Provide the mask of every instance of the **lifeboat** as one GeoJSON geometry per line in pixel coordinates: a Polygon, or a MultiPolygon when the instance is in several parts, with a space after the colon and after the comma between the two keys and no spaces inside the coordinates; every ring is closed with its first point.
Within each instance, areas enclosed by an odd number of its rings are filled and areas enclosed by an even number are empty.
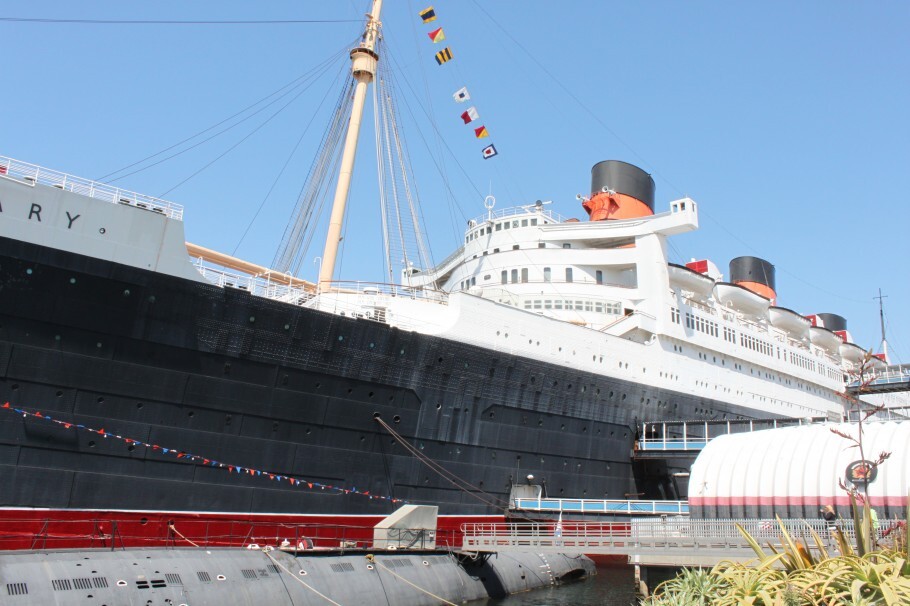
{"type": "Polygon", "coordinates": [[[839,349],[839,353],[842,358],[847,361],[856,364],[861,362],[864,358],[866,353],[861,346],[851,343],[845,342],[840,344],[839,349]]]}
{"type": "Polygon", "coordinates": [[[683,266],[670,263],[668,267],[669,271],[669,277],[671,286],[677,286],[684,290],[706,297],[712,292],[715,283],[712,278],[683,266]]]}
{"type": "Polygon", "coordinates": [[[786,331],[795,339],[802,340],[808,337],[811,323],[807,318],[789,309],[774,306],[769,307],[769,316],[772,325],[778,328],[786,331]]]}
{"type": "Polygon", "coordinates": [[[815,326],[810,327],[810,339],[813,344],[818,346],[833,354],[839,353],[839,349],[843,342],[841,338],[833,332],[825,328],[815,326]]]}
{"type": "Polygon", "coordinates": [[[716,299],[722,304],[744,313],[759,316],[767,313],[770,305],[770,300],[749,290],[744,287],[729,283],[723,282],[717,282],[714,288],[716,299]]]}

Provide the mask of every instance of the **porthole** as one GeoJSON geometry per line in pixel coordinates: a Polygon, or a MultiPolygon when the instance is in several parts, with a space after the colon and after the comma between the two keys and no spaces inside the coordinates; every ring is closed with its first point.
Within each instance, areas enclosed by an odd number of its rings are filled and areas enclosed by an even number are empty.
{"type": "Polygon", "coordinates": [[[306,570],[300,570],[299,573],[300,576],[306,576],[308,574],[306,570]]]}
{"type": "Polygon", "coordinates": [[[369,348],[372,349],[376,346],[375,345],[372,341],[369,345],[369,348]]]}
{"type": "Polygon", "coordinates": [[[32,275],[33,274],[33,270],[31,268],[27,268],[26,270],[26,274],[28,275],[32,275]]]}
{"type": "Polygon", "coordinates": [[[344,336],[343,335],[339,335],[338,337],[338,341],[341,342],[344,340],[344,336]]]}
{"type": "Polygon", "coordinates": [[[216,578],[219,581],[225,581],[226,579],[225,575],[217,575],[216,578]]]}
{"type": "Polygon", "coordinates": [[[427,560],[423,560],[422,563],[425,566],[429,566],[429,562],[427,560]]]}
{"type": "Polygon", "coordinates": [[[285,329],[283,330],[288,330],[290,329],[290,325],[289,324],[285,324],[283,328],[285,329]]]}
{"type": "Polygon", "coordinates": [[[123,296],[128,297],[126,296],[130,296],[131,293],[129,289],[125,289],[123,292],[123,296]]]}
{"type": "Polygon", "coordinates": [[[374,568],[375,567],[371,564],[368,564],[367,567],[368,570],[373,570],[374,568]]]}
{"type": "Polygon", "coordinates": [[[405,350],[403,349],[400,350],[400,355],[405,355],[405,350]]]}
{"type": "Polygon", "coordinates": [[[119,587],[125,587],[127,586],[127,582],[124,580],[118,580],[116,584],[119,587]]]}
{"type": "Polygon", "coordinates": [[[62,397],[63,393],[63,392],[59,390],[57,391],[56,392],[56,397],[62,397]]]}
{"type": "Polygon", "coordinates": [[[401,418],[399,415],[395,415],[393,418],[393,422],[397,424],[398,424],[401,422],[401,418]]]}

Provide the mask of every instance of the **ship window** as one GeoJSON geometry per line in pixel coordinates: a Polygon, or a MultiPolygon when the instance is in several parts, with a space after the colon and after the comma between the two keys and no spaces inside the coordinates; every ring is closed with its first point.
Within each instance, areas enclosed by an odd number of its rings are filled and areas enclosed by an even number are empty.
{"type": "Polygon", "coordinates": [[[511,272],[511,282],[513,283],[517,283],[518,281],[518,270],[516,269],[512,269],[511,272]]]}
{"type": "Polygon", "coordinates": [[[491,275],[487,274],[488,275],[484,275],[484,281],[489,281],[491,279],[491,275]]]}
{"type": "Polygon", "coordinates": [[[533,226],[535,226],[538,224],[538,220],[535,218],[534,218],[530,220],[530,224],[533,226]]]}
{"type": "Polygon", "coordinates": [[[516,245],[513,245],[512,249],[514,250],[518,250],[519,249],[519,245],[518,244],[514,244],[516,245]]]}
{"type": "Polygon", "coordinates": [[[472,277],[471,280],[471,286],[477,285],[476,284],[476,277],[472,277]]]}
{"type": "Polygon", "coordinates": [[[541,309],[541,300],[535,300],[534,303],[534,309],[541,309]]]}
{"type": "Polygon", "coordinates": [[[604,309],[604,304],[600,302],[596,302],[594,305],[594,311],[598,313],[603,313],[604,309]]]}
{"type": "Polygon", "coordinates": [[[501,283],[503,284],[507,284],[508,282],[508,271],[506,270],[502,270],[501,275],[501,283]]]}
{"type": "Polygon", "coordinates": [[[488,251],[483,251],[482,255],[485,256],[489,255],[488,254],[488,251]]]}
{"type": "Polygon", "coordinates": [[[498,248],[494,248],[493,253],[499,253],[500,251],[500,249],[498,248]]]}
{"type": "Polygon", "coordinates": [[[563,301],[560,299],[558,299],[554,301],[554,309],[561,310],[563,307],[563,301]]]}
{"type": "Polygon", "coordinates": [[[544,282],[550,282],[551,280],[551,268],[547,267],[546,266],[543,270],[543,276],[544,282]]]}
{"type": "Polygon", "coordinates": [[[571,244],[569,243],[563,243],[562,247],[565,249],[569,249],[571,248],[571,244]]]}
{"type": "Polygon", "coordinates": [[[504,229],[510,229],[511,225],[511,223],[510,222],[506,222],[502,225],[504,225],[504,229]]]}
{"type": "Polygon", "coordinates": [[[492,232],[492,228],[491,226],[487,226],[486,229],[486,234],[491,234],[492,232]]]}
{"type": "Polygon", "coordinates": [[[552,309],[552,301],[550,300],[545,300],[544,303],[544,308],[547,309],[552,309]]]}
{"type": "Polygon", "coordinates": [[[596,273],[596,283],[600,285],[604,284],[603,283],[603,273],[601,270],[597,270],[596,273]]]}
{"type": "Polygon", "coordinates": [[[528,221],[527,219],[523,219],[521,222],[521,226],[523,227],[527,227],[528,225],[528,221]]]}
{"type": "Polygon", "coordinates": [[[570,283],[573,282],[573,269],[571,268],[566,268],[565,273],[565,281],[570,283]]]}
{"type": "Polygon", "coordinates": [[[514,220],[513,222],[512,220],[512,227],[514,228],[518,228],[519,226],[519,222],[518,220],[514,220]]]}
{"type": "Polygon", "coordinates": [[[541,242],[538,243],[538,248],[545,248],[545,243],[541,242]]]}
{"type": "Polygon", "coordinates": [[[529,280],[529,272],[528,268],[522,268],[521,273],[521,282],[526,284],[529,280]]]}

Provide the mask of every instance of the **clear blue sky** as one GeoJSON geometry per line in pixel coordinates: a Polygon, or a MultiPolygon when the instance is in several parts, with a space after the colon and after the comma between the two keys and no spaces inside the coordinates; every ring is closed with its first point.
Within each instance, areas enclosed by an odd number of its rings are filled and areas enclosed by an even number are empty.
{"type": "MultiPolygon", "coordinates": [[[[672,241],[673,262],[710,257],[725,273],[731,257],[759,255],[776,265],[779,304],[802,313],[831,312],[844,315],[859,345],[878,346],[877,288],[885,294],[886,325],[894,359],[910,362],[910,214],[906,181],[910,170],[910,5],[906,2],[654,2],[441,0],[433,3],[456,60],[439,68],[417,12],[431,3],[387,0],[383,16],[389,51],[404,94],[400,102],[436,261],[458,247],[465,219],[483,213],[481,195],[493,190],[499,208],[545,199],[562,215],[584,217],[574,195],[588,192],[592,164],[613,157],[640,165],[655,176],[658,212],[686,193],[700,203],[701,229],[672,241]],[[500,155],[485,162],[450,93],[466,84],[500,155]]],[[[241,20],[340,19],[359,23],[255,25],[94,25],[0,21],[0,52],[3,82],[0,98],[0,154],[89,178],[98,178],[171,145],[243,109],[346,47],[361,31],[360,19],[370,3],[362,0],[326,2],[57,2],[2,3],[0,17],[115,20],[241,20]]],[[[248,134],[266,113],[179,157],[117,181],[118,185],[185,204],[187,239],[264,264],[271,263],[327,119],[324,94],[333,102],[338,90],[327,76],[237,148],[184,184],[172,189],[248,134]],[[311,118],[313,123],[260,214],[255,214],[311,118]]],[[[340,275],[346,278],[381,279],[380,247],[371,128],[366,128],[351,200],[352,217],[340,275]]],[[[315,278],[316,264],[304,264],[303,277],[315,278]]]]}

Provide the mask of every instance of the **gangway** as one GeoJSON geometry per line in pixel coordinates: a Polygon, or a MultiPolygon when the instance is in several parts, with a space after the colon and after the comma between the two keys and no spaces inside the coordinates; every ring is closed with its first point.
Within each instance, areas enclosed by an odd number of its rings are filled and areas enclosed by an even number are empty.
{"type": "Polygon", "coordinates": [[[822,417],[797,418],[747,419],[708,421],[675,421],[643,422],[635,443],[633,458],[665,458],[669,456],[696,456],[710,440],[719,436],[734,433],[742,433],[782,427],[794,426],[825,422],[828,418],[822,417]]]}
{"type": "Polygon", "coordinates": [[[613,514],[630,516],[688,515],[689,510],[687,501],[609,500],[548,498],[514,498],[513,503],[513,509],[520,511],[581,514],[613,514]]]}
{"type": "Polygon", "coordinates": [[[848,394],[856,396],[861,395],[900,392],[910,391],[910,365],[891,365],[880,371],[875,372],[869,377],[862,381],[858,380],[849,383],[846,389],[848,394]]]}

